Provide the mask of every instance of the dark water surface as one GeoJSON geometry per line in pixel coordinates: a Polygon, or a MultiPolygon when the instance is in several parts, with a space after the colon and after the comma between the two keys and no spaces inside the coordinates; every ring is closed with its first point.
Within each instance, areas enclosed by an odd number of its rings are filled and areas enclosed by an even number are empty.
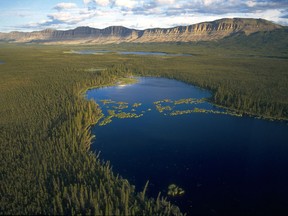
{"type": "MultiPolygon", "coordinates": [[[[266,121],[248,117],[237,117],[233,116],[202,113],[197,113],[175,116],[166,116],[156,111],[153,102],[167,98],[175,100],[183,98],[201,98],[210,96],[210,92],[173,80],[158,78],[141,78],[139,83],[123,87],[117,86],[91,90],[87,91],[87,98],[96,100],[98,104],[103,99],[111,99],[115,101],[123,101],[131,103],[142,102],[142,110],[153,109],[149,112],[145,113],[143,117],[135,119],[114,119],[111,123],[101,127],[96,125],[92,130],[96,137],[92,150],[101,151],[101,158],[111,161],[114,171],[120,174],[136,186],[136,190],[142,190],[147,180],[149,180],[148,195],[156,197],[160,190],[163,195],[167,195],[167,189],[170,184],[174,183],[185,190],[185,195],[178,197],[168,197],[170,201],[179,205],[182,210],[190,215],[244,215],[267,214],[276,215],[288,213],[288,128],[287,123],[266,121]]],[[[209,109],[219,110],[206,102],[200,106],[209,109]]],[[[107,111],[103,105],[103,113],[107,111]]]]}
{"type": "Polygon", "coordinates": [[[78,51],[73,51],[73,53],[80,54],[97,54],[114,53],[122,55],[145,55],[162,56],[192,56],[189,54],[173,54],[162,52],[154,52],[136,51],[130,51],[132,52],[124,51],[119,51],[101,50],[82,50],[78,51]]]}

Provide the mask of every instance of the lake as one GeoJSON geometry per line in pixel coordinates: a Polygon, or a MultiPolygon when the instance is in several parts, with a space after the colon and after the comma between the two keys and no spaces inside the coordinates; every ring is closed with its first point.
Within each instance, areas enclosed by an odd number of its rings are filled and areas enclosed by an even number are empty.
{"type": "Polygon", "coordinates": [[[81,54],[83,55],[100,54],[114,53],[122,55],[144,55],[161,56],[191,56],[191,54],[184,54],[178,53],[180,54],[174,54],[162,52],[154,52],[136,51],[130,51],[132,52],[124,51],[119,51],[101,50],[82,50],[78,51],[71,51],[71,53],[81,54]]]}
{"type": "Polygon", "coordinates": [[[278,214],[288,212],[288,171],[288,125],[284,122],[275,122],[248,117],[240,117],[235,113],[218,108],[207,102],[210,92],[178,81],[162,78],[140,78],[138,83],[125,86],[116,86],[90,90],[86,93],[87,99],[93,99],[100,105],[105,116],[91,131],[97,136],[90,150],[100,152],[102,159],[111,161],[114,172],[118,173],[135,185],[137,191],[141,191],[149,179],[148,195],[156,198],[159,192],[190,215],[209,214],[207,215],[263,214],[280,215],[278,214]],[[183,189],[186,193],[176,196],[167,196],[168,188],[172,183],[183,189]]]}
{"type": "Polygon", "coordinates": [[[163,56],[192,56],[189,54],[174,54],[162,52],[148,52],[138,51],[130,52],[124,51],[126,52],[118,52],[119,54],[130,55],[148,55],[163,56]]]}

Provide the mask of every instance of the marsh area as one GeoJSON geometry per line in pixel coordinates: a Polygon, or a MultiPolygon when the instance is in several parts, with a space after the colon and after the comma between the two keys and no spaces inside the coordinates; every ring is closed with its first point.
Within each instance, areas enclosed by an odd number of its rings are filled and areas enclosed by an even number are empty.
{"type": "Polygon", "coordinates": [[[264,213],[268,209],[276,212],[286,208],[287,204],[286,200],[288,175],[286,169],[288,165],[288,147],[286,143],[288,139],[288,130],[287,123],[267,121],[246,116],[242,117],[232,112],[216,107],[206,100],[211,96],[210,92],[172,79],[145,77],[139,79],[139,83],[123,86],[115,86],[89,90],[86,95],[88,99],[94,99],[100,106],[103,113],[102,122],[108,117],[108,122],[93,127],[92,131],[97,137],[90,150],[100,152],[102,158],[110,161],[114,171],[126,178],[139,189],[149,180],[148,194],[156,198],[159,191],[189,215],[204,214],[227,214],[236,212],[240,214],[255,214],[264,213]],[[172,183],[180,187],[186,192],[178,196],[169,196],[168,188],[172,183]]]}

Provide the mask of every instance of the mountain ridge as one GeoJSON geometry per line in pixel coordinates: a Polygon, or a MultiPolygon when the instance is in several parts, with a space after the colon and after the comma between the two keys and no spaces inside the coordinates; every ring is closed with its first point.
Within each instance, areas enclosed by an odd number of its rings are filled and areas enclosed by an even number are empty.
{"type": "Polygon", "coordinates": [[[23,43],[29,43],[33,42],[42,43],[63,43],[80,44],[84,43],[99,44],[111,43],[132,42],[136,43],[159,42],[186,42],[209,41],[213,41],[222,39],[238,33],[244,33],[246,36],[256,32],[272,31],[276,29],[281,29],[285,27],[263,19],[241,18],[225,18],[209,22],[203,22],[191,25],[183,26],[178,26],[170,28],[151,28],[140,30],[129,28],[122,26],[110,26],[102,29],[96,28],[92,28],[88,26],[81,26],[74,29],[66,30],[45,29],[41,31],[25,32],[18,32],[16,31],[8,33],[0,33],[0,41],[23,43]]]}

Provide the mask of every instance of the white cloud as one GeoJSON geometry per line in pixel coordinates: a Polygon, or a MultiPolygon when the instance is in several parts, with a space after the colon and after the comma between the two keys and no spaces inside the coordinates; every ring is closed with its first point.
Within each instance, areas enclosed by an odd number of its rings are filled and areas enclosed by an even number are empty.
{"type": "Polygon", "coordinates": [[[85,5],[89,4],[92,0],[83,0],[83,2],[85,5]]]}
{"type": "Polygon", "coordinates": [[[60,11],[62,10],[71,9],[77,8],[77,5],[74,3],[59,3],[53,8],[60,11]]]}
{"type": "Polygon", "coordinates": [[[94,0],[94,1],[97,5],[102,6],[104,7],[109,5],[110,4],[110,0],[94,0]]]}
{"type": "MultiPolygon", "coordinates": [[[[204,21],[210,21],[222,18],[242,17],[261,18],[271,20],[280,23],[288,25],[287,12],[287,3],[280,3],[275,1],[253,0],[167,0],[82,0],[84,4],[78,7],[75,3],[60,3],[55,5],[54,9],[59,10],[52,14],[49,10],[44,16],[42,12],[40,18],[36,20],[31,24],[22,25],[22,28],[42,30],[44,28],[71,29],[80,26],[89,26],[97,28],[104,28],[113,25],[120,25],[132,28],[141,29],[156,27],[171,27],[179,25],[188,25],[204,21]],[[43,18],[44,20],[40,22],[43,18]]],[[[30,14],[29,10],[26,14],[30,14]]]]}
{"type": "Polygon", "coordinates": [[[213,0],[203,0],[203,4],[206,6],[211,5],[213,2],[213,0]]]}
{"type": "Polygon", "coordinates": [[[68,23],[66,24],[73,23],[71,24],[76,23],[83,20],[84,19],[89,18],[90,16],[89,14],[81,15],[81,17],[78,13],[78,15],[74,15],[71,13],[63,12],[61,13],[56,13],[48,15],[48,16],[51,20],[51,23],[68,23]]]}
{"type": "Polygon", "coordinates": [[[155,1],[159,4],[163,4],[163,5],[167,4],[171,4],[175,3],[175,0],[157,0],[155,1]]]}
{"type": "Polygon", "coordinates": [[[254,7],[257,3],[256,2],[252,0],[253,1],[250,0],[246,2],[246,5],[249,7],[254,7]]]}
{"type": "Polygon", "coordinates": [[[281,17],[280,19],[282,12],[281,14],[281,10],[275,9],[271,9],[269,10],[261,11],[257,11],[252,14],[250,14],[250,17],[253,18],[259,18],[275,21],[277,22],[281,21],[281,17]]]}
{"type": "MultiPolygon", "coordinates": [[[[208,6],[214,4],[224,3],[225,0],[202,0],[203,4],[206,6],[208,6]]],[[[228,2],[230,1],[226,2],[226,3],[230,3],[228,2]]]]}
{"type": "Polygon", "coordinates": [[[134,0],[115,0],[115,4],[116,6],[130,8],[130,9],[136,6],[137,2],[134,0]]]}

